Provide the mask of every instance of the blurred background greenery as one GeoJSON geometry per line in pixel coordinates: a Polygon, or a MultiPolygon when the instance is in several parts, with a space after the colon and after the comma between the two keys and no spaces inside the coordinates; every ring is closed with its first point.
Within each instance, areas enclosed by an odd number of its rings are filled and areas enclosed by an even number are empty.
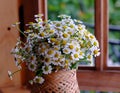
{"type": "MultiPolygon", "coordinates": [[[[55,1],[51,0],[48,0],[48,18],[52,20],[56,20],[58,15],[62,14],[66,14],[71,16],[73,18],[78,19],[82,21],[91,26],[94,26],[94,0],[53,0],[55,1]]],[[[119,43],[120,43],[120,31],[115,31],[111,30],[113,31],[109,31],[109,57],[108,66],[114,66],[114,64],[117,64],[117,66],[120,66],[120,44],[117,44],[110,43],[111,39],[114,43],[115,42],[117,41],[119,43]]],[[[120,0],[109,0],[109,24],[113,26],[111,27],[115,27],[117,25],[118,28],[120,28],[119,26],[120,24],[120,0]]],[[[92,28],[91,30],[91,27],[87,26],[87,29],[94,33],[94,29],[92,28]]]]}

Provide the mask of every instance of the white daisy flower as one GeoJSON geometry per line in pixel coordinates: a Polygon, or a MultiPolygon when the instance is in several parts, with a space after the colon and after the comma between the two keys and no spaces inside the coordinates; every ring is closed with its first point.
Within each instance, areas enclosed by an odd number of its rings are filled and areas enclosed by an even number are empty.
{"type": "Polygon", "coordinates": [[[86,56],[87,60],[92,62],[93,60],[93,56],[89,54],[89,55],[86,56]]]}
{"type": "Polygon", "coordinates": [[[73,43],[69,43],[64,47],[67,47],[69,50],[71,52],[75,50],[75,45],[73,43]]]}
{"type": "Polygon", "coordinates": [[[79,54],[79,58],[82,59],[83,59],[85,55],[84,52],[80,51],[79,54]]]}
{"type": "Polygon", "coordinates": [[[98,47],[99,47],[99,44],[97,40],[96,39],[92,41],[91,41],[93,46],[98,47]]]}
{"type": "Polygon", "coordinates": [[[32,86],[34,82],[35,81],[31,80],[29,82],[32,86]]]}
{"type": "Polygon", "coordinates": [[[40,44],[38,49],[38,53],[41,55],[45,55],[45,53],[49,47],[49,45],[47,44],[40,44]]]}
{"type": "Polygon", "coordinates": [[[90,40],[94,40],[95,38],[96,37],[92,34],[89,34],[88,36],[90,40]]]}
{"type": "Polygon", "coordinates": [[[28,69],[31,71],[35,71],[37,67],[38,66],[34,63],[29,63],[28,65],[28,69]]]}
{"type": "Polygon", "coordinates": [[[65,59],[64,66],[65,69],[70,69],[71,63],[72,62],[68,59],[65,59]]]}
{"type": "Polygon", "coordinates": [[[53,62],[54,65],[58,65],[62,67],[64,67],[65,63],[64,65],[65,59],[63,56],[59,56],[61,57],[57,60],[54,61],[56,62],[53,62]]]}
{"type": "Polygon", "coordinates": [[[71,54],[73,60],[79,60],[80,56],[78,52],[75,52],[71,54]]]}
{"type": "Polygon", "coordinates": [[[61,52],[59,51],[55,51],[55,53],[53,57],[53,60],[58,60],[60,58],[61,54],[61,52]]]}
{"type": "Polygon", "coordinates": [[[60,46],[53,46],[53,48],[55,51],[59,51],[60,50],[60,46]]]}
{"type": "Polygon", "coordinates": [[[60,38],[62,38],[64,40],[68,40],[70,38],[70,34],[69,34],[66,32],[61,32],[60,34],[60,38]]]}
{"type": "Polygon", "coordinates": [[[71,52],[69,48],[65,47],[63,50],[63,53],[67,54],[71,54],[69,53],[71,52]]]}
{"type": "Polygon", "coordinates": [[[32,51],[32,46],[30,45],[25,45],[24,49],[25,49],[26,52],[28,52],[32,51]]]}
{"type": "Polygon", "coordinates": [[[60,58],[55,60],[51,63],[57,66],[60,65],[61,65],[60,58]]]}
{"type": "Polygon", "coordinates": [[[37,76],[32,80],[36,83],[37,83],[41,84],[45,81],[43,77],[37,76]]]}
{"type": "Polygon", "coordinates": [[[48,65],[52,63],[51,58],[49,57],[45,57],[44,60],[45,64],[48,65]]]}
{"type": "Polygon", "coordinates": [[[47,66],[42,66],[43,73],[46,74],[50,74],[52,70],[52,68],[49,64],[48,66],[46,65],[47,66]]]}
{"type": "Polygon", "coordinates": [[[43,20],[40,18],[36,18],[35,21],[40,24],[41,23],[43,23],[43,20]]]}
{"type": "Polygon", "coordinates": [[[8,71],[8,75],[11,80],[13,79],[12,74],[12,72],[10,71],[8,71]]]}
{"type": "Polygon", "coordinates": [[[31,61],[35,63],[36,61],[36,56],[32,55],[30,58],[31,61]]]}
{"type": "Polygon", "coordinates": [[[55,53],[55,50],[51,49],[47,49],[45,52],[46,56],[49,57],[53,57],[55,53]]]}
{"type": "Polygon", "coordinates": [[[67,44],[67,40],[61,40],[61,45],[64,46],[67,44]]]}
{"type": "Polygon", "coordinates": [[[50,43],[54,45],[57,41],[57,39],[55,38],[48,38],[48,43],[50,43]]]}
{"type": "Polygon", "coordinates": [[[43,31],[39,33],[38,34],[38,38],[40,39],[44,39],[46,37],[46,33],[43,31]]]}
{"type": "Polygon", "coordinates": [[[96,47],[92,47],[90,50],[92,51],[92,53],[95,57],[100,55],[100,51],[99,53],[100,49],[96,47]]]}
{"type": "Polygon", "coordinates": [[[13,24],[12,23],[12,27],[18,26],[20,23],[21,22],[17,22],[13,24]]]}
{"type": "Polygon", "coordinates": [[[37,14],[33,16],[36,18],[40,18],[44,15],[42,14],[37,14]]]}
{"type": "Polygon", "coordinates": [[[79,31],[78,34],[82,36],[84,35],[85,30],[86,30],[84,25],[79,24],[77,28],[77,31],[79,31]]]}

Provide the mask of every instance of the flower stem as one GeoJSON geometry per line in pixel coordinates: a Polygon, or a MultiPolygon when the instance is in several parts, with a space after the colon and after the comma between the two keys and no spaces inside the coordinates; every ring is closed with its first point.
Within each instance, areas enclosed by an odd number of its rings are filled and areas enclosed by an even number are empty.
{"type": "Polygon", "coordinates": [[[25,35],[23,31],[22,32],[18,26],[16,26],[17,30],[26,37],[28,36],[26,35],[25,35]]]}

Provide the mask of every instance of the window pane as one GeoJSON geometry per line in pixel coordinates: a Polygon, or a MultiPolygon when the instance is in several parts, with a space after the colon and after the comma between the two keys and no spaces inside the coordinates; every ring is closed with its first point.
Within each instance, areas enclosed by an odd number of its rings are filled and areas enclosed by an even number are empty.
{"type": "Polygon", "coordinates": [[[109,26],[110,24],[109,29],[109,55],[108,66],[120,66],[120,0],[109,0],[109,26]]]}
{"type": "MultiPolygon", "coordinates": [[[[71,16],[74,20],[75,17],[75,19],[79,19],[79,20],[83,21],[89,31],[94,34],[94,28],[93,30],[94,26],[93,28],[94,24],[93,26],[94,22],[94,0],[53,0],[55,1],[51,0],[48,0],[48,19],[55,20],[56,20],[58,15],[62,14],[66,14],[71,16]]],[[[94,62],[88,62],[84,61],[86,62],[81,62],[80,65],[87,66],[85,65],[90,66],[94,66],[94,62]]]]}

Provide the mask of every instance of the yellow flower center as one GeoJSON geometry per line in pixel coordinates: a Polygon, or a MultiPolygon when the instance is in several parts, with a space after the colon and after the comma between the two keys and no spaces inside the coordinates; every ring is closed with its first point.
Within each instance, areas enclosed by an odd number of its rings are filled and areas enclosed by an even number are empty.
{"type": "Polygon", "coordinates": [[[32,30],[27,29],[26,32],[30,32],[32,30]]]}
{"type": "Polygon", "coordinates": [[[58,47],[54,47],[55,50],[59,50],[59,48],[58,47]]]}
{"type": "Polygon", "coordinates": [[[50,58],[45,58],[45,60],[47,63],[50,62],[50,58]]]}
{"type": "Polygon", "coordinates": [[[80,55],[83,55],[83,52],[80,52],[80,55]]]}
{"type": "Polygon", "coordinates": [[[40,52],[44,53],[45,52],[45,48],[41,48],[40,52]]]}
{"type": "Polygon", "coordinates": [[[38,27],[41,25],[37,24],[35,25],[38,27]]]}
{"type": "Polygon", "coordinates": [[[89,42],[87,42],[87,47],[90,47],[91,45],[91,43],[89,42]]]}
{"type": "Polygon", "coordinates": [[[73,26],[75,25],[70,25],[71,28],[75,27],[73,26]]]}
{"type": "Polygon", "coordinates": [[[40,34],[41,37],[44,37],[45,35],[42,31],[40,34]]]}
{"type": "Polygon", "coordinates": [[[54,30],[50,30],[49,32],[50,34],[54,33],[54,30]]]}
{"type": "Polygon", "coordinates": [[[49,50],[48,52],[48,56],[49,55],[53,54],[53,50],[49,50]]]}
{"type": "Polygon", "coordinates": [[[94,39],[94,36],[92,35],[89,36],[91,37],[89,38],[94,39]]]}
{"type": "Polygon", "coordinates": [[[70,62],[67,60],[65,60],[65,63],[68,64],[70,62]]]}
{"type": "Polygon", "coordinates": [[[30,47],[28,47],[27,46],[26,51],[30,51],[30,47]]]}
{"type": "Polygon", "coordinates": [[[57,54],[56,52],[55,57],[58,58],[59,56],[58,52],[57,54]]]}
{"type": "Polygon", "coordinates": [[[18,63],[21,63],[23,61],[19,58],[17,59],[18,63]]]}
{"type": "Polygon", "coordinates": [[[93,45],[96,46],[97,46],[97,42],[94,42],[93,45]]]}
{"type": "Polygon", "coordinates": [[[94,54],[97,54],[98,52],[98,50],[94,50],[94,54]]]}
{"type": "Polygon", "coordinates": [[[63,49],[65,50],[63,51],[67,53],[69,51],[67,49],[63,49]]]}
{"type": "Polygon", "coordinates": [[[59,23],[55,25],[58,27],[61,25],[59,23]]]}
{"type": "Polygon", "coordinates": [[[70,31],[67,33],[71,35],[73,33],[70,31]]]}
{"type": "Polygon", "coordinates": [[[76,46],[76,52],[80,51],[79,50],[78,46],[77,48],[76,46]]]}
{"type": "Polygon", "coordinates": [[[45,66],[45,71],[48,71],[49,70],[48,66],[45,66]]]}
{"type": "Polygon", "coordinates": [[[36,82],[40,82],[42,80],[40,78],[36,78],[35,80],[36,82]]]}
{"type": "Polygon", "coordinates": [[[69,48],[72,49],[75,47],[73,45],[69,45],[69,48]]]}
{"type": "Polygon", "coordinates": [[[74,54],[74,57],[77,58],[79,57],[78,54],[74,54]]]}
{"type": "Polygon", "coordinates": [[[48,24],[45,26],[48,28],[50,28],[50,25],[48,24]]]}
{"type": "Polygon", "coordinates": [[[88,59],[91,59],[91,55],[88,55],[88,59]]]}
{"type": "Polygon", "coordinates": [[[34,24],[32,23],[34,22],[29,22],[30,25],[34,24]]]}
{"type": "Polygon", "coordinates": [[[69,37],[68,36],[68,34],[64,33],[63,36],[65,38],[69,37]]]}
{"type": "Polygon", "coordinates": [[[34,69],[33,68],[35,67],[34,64],[30,64],[30,68],[34,69]]]}
{"type": "Polygon", "coordinates": [[[31,60],[34,60],[34,56],[33,57],[32,55],[31,60]]]}
{"type": "Polygon", "coordinates": [[[66,27],[68,26],[63,26],[64,29],[68,28],[66,27]]]}
{"type": "Polygon", "coordinates": [[[73,60],[72,56],[70,56],[69,59],[72,60],[73,60]]]}
{"type": "Polygon", "coordinates": [[[62,45],[66,45],[67,41],[63,40],[62,43],[62,45]]]}
{"type": "Polygon", "coordinates": [[[86,35],[84,36],[88,39],[89,38],[88,35],[86,35]]]}
{"type": "Polygon", "coordinates": [[[84,48],[84,44],[80,44],[81,48],[84,48]]]}
{"type": "Polygon", "coordinates": [[[60,43],[60,42],[56,40],[55,45],[59,45],[60,43]]]}
{"type": "Polygon", "coordinates": [[[55,42],[58,41],[54,38],[51,38],[50,40],[51,42],[55,42]]]}
{"type": "Polygon", "coordinates": [[[33,37],[36,35],[33,33],[30,35],[33,37]]]}
{"type": "Polygon", "coordinates": [[[80,26],[77,28],[80,30],[84,29],[80,26]]]}

